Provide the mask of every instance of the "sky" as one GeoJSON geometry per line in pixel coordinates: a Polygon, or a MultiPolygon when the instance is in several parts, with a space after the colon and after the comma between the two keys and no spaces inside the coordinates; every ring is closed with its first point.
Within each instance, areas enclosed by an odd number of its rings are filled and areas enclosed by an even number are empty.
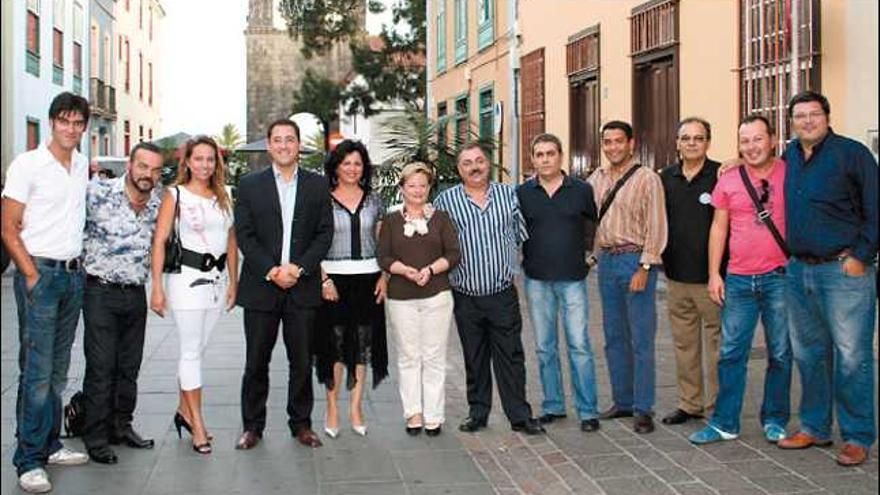
{"type": "MultiPolygon", "coordinates": [[[[249,0],[165,0],[161,3],[167,15],[160,24],[160,40],[163,60],[159,76],[162,122],[162,137],[182,131],[192,134],[218,135],[225,124],[234,123],[242,136],[246,136],[246,56],[244,32],[249,0]]],[[[372,34],[380,31],[383,22],[390,18],[390,12],[380,16],[368,15],[367,28],[372,34]]]]}

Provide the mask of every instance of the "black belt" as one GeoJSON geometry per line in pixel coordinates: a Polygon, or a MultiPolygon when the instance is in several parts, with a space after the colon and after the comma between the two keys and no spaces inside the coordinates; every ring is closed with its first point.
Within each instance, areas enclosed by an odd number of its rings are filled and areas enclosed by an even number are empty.
{"type": "Polygon", "coordinates": [[[81,260],[79,258],[75,258],[67,260],[59,260],[41,257],[33,257],[33,260],[36,265],[54,269],[63,269],[69,272],[79,271],[82,266],[81,260]]]}
{"type": "Polygon", "coordinates": [[[797,260],[809,265],[816,265],[840,261],[846,258],[850,254],[848,250],[834,255],[824,256],[800,255],[793,255],[797,260]]]}
{"type": "Polygon", "coordinates": [[[225,269],[227,254],[225,253],[217,257],[210,253],[200,253],[189,250],[185,248],[182,248],[181,264],[185,265],[203,272],[207,272],[215,268],[221,272],[225,269]]]}
{"type": "Polygon", "coordinates": [[[129,283],[124,283],[112,282],[97,276],[96,276],[87,273],[86,277],[87,281],[98,284],[103,286],[126,290],[135,289],[140,289],[144,287],[143,284],[129,283]]]}

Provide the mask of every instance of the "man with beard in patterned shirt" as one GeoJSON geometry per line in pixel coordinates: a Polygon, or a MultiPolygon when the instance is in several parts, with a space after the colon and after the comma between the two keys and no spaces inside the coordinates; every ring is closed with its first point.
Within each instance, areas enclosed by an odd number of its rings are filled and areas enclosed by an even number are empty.
{"type": "Polygon", "coordinates": [[[151,143],[139,143],[132,149],[124,176],[113,179],[91,181],[87,190],[84,253],[86,280],[83,309],[85,328],[84,342],[86,369],[83,386],[85,419],[83,439],[92,461],[115,465],[118,457],[108,445],[123,443],[134,448],[153,448],[154,440],[142,438],[131,426],[137,395],[137,380],[143,352],[147,307],[144,285],[150,272],[150,249],[162,192],[157,189],[163,163],[162,151],[151,143]]]}

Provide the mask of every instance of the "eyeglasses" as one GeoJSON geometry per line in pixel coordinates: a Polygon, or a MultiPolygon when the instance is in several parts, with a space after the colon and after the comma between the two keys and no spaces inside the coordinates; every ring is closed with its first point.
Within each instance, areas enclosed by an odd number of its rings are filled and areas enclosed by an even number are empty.
{"type": "Polygon", "coordinates": [[[693,136],[683,135],[678,138],[680,142],[686,143],[691,142],[699,144],[705,143],[707,141],[707,137],[702,135],[693,136]]]}
{"type": "Polygon", "coordinates": [[[761,204],[766,205],[769,201],[770,192],[769,183],[766,179],[761,179],[760,183],[761,187],[761,195],[759,199],[761,204]]]}
{"type": "Polygon", "coordinates": [[[821,111],[815,111],[808,113],[797,113],[792,115],[792,120],[796,122],[802,122],[810,120],[817,120],[825,115],[825,113],[821,111]]]}
{"type": "Polygon", "coordinates": [[[69,128],[73,128],[74,130],[81,131],[86,127],[86,120],[69,120],[63,117],[58,116],[54,120],[56,125],[60,127],[69,128]]]}

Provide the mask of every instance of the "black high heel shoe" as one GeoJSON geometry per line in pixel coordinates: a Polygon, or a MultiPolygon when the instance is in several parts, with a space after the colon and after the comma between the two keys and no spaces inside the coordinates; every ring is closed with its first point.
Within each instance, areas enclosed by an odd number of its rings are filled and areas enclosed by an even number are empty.
{"type": "Polygon", "coordinates": [[[212,453],[212,446],[210,442],[204,442],[206,443],[195,445],[197,444],[193,444],[192,449],[197,453],[203,455],[207,455],[212,453]]]}
{"type": "MultiPolygon", "coordinates": [[[[192,437],[192,427],[184,417],[178,412],[176,412],[173,421],[177,431],[179,438],[182,438],[181,429],[185,429],[192,437]]],[[[213,436],[208,433],[207,437],[209,441],[213,441],[213,436]]]]}
{"type": "Polygon", "coordinates": [[[179,438],[182,438],[181,429],[185,429],[192,436],[192,427],[187,421],[179,412],[175,412],[173,420],[179,438]]]}

